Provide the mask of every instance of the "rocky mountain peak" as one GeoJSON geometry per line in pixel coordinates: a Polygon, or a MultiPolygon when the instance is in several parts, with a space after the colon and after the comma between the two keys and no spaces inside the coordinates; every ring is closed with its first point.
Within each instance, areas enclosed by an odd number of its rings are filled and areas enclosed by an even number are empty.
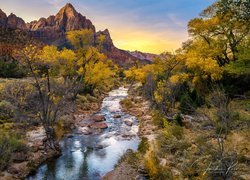
{"type": "Polygon", "coordinates": [[[9,28],[16,29],[16,28],[25,30],[26,28],[27,30],[26,24],[23,19],[16,16],[15,14],[11,13],[7,18],[7,27],[9,28]]]}
{"type": "Polygon", "coordinates": [[[62,16],[66,16],[67,18],[71,18],[79,16],[78,15],[77,11],[75,9],[72,4],[68,3],[66,5],[60,9],[56,16],[57,20],[59,17],[59,20],[62,16]]]}

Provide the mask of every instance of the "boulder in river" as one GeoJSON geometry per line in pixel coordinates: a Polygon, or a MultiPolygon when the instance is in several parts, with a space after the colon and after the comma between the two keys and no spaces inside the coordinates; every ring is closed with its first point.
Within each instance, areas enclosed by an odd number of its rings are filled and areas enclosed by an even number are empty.
{"type": "Polygon", "coordinates": [[[128,126],[132,126],[133,125],[133,121],[129,119],[124,119],[124,123],[128,126]]]}
{"type": "Polygon", "coordinates": [[[105,121],[105,116],[103,115],[95,115],[91,117],[92,120],[98,122],[105,121]]]}
{"type": "Polygon", "coordinates": [[[95,122],[91,124],[91,128],[98,129],[104,129],[108,128],[108,125],[104,122],[95,122]]]}
{"type": "Polygon", "coordinates": [[[121,118],[121,115],[120,114],[116,114],[112,117],[115,118],[121,118]]]}
{"type": "Polygon", "coordinates": [[[105,147],[103,145],[99,144],[98,143],[95,147],[95,149],[103,149],[105,147]]]}
{"type": "Polygon", "coordinates": [[[80,127],[79,129],[81,132],[82,133],[85,135],[89,135],[93,133],[92,132],[90,128],[86,127],[80,127]]]}

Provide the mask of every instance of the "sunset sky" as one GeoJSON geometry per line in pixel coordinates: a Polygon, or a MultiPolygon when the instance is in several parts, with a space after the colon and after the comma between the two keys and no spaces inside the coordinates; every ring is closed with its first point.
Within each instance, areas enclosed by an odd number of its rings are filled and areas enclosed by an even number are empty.
{"type": "Polygon", "coordinates": [[[138,50],[146,52],[160,53],[164,51],[173,51],[181,46],[181,43],[188,39],[188,36],[186,27],[189,20],[195,17],[197,17],[202,10],[214,2],[214,0],[0,0],[0,7],[5,13],[10,14],[11,12],[24,19],[27,23],[33,20],[37,20],[41,17],[47,17],[58,12],[58,10],[68,2],[72,4],[78,12],[90,19],[95,26],[97,30],[109,29],[115,45],[121,49],[132,50],[138,50]]]}

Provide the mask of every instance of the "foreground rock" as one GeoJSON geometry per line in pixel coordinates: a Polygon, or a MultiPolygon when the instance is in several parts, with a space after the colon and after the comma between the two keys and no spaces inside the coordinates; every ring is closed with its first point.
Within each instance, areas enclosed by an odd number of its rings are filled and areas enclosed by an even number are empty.
{"type": "Polygon", "coordinates": [[[96,129],[104,129],[108,128],[108,125],[104,122],[96,122],[92,123],[90,127],[96,129]]]}
{"type": "Polygon", "coordinates": [[[105,121],[105,116],[103,115],[93,115],[95,116],[91,116],[91,120],[98,122],[105,121]]]}
{"type": "Polygon", "coordinates": [[[119,114],[117,114],[112,117],[114,118],[121,118],[121,115],[119,114]]]}
{"type": "Polygon", "coordinates": [[[92,132],[90,128],[88,127],[82,127],[78,128],[80,132],[84,134],[84,135],[88,135],[92,134],[92,132]]]}
{"type": "Polygon", "coordinates": [[[132,126],[133,125],[133,121],[129,119],[125,119],[124,122],[127,126],[132,126]]]}

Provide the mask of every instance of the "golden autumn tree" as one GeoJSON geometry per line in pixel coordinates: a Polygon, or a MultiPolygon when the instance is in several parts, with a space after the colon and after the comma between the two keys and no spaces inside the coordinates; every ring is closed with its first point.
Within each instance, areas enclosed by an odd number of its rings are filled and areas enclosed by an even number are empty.
{"type": "MultiPolygon", "coordinates": [[[[68,32],[67,37],[68,41],[73,45],[76,50],[76,59],[77,57],[76,66],[77,67],[76,71],[79,77],[79,81],[81,82],[81,86],[85,89],[88,89],[92,93],[95,88],[101,89],[105,86],[112,86],[116,71],[116,69],[113,63],[107,59],[106,55],[100,52],[99,49],[93,46],[94,42],[94,35],[92,31],[84,29],[85,30],[74,31],[68,32]]],[[[105,39],[104,35],[98,38],[98,43],[101,44],[105,39]]]]}
{"type": "Polygon", "coordinates": [[[56,47],[52,46],[39,47],[34,45],[30,45],[23,49],[20,53],[20,58],[22,59],[22,63],[29,69],[29,74],[33,79],[34,89],[35,87],[34,98],[32,103],[33,105],[33,111],[35,111],[37,116],[44,128],[46,133],[46,139],[44,140],[44,144],[46,148],[50,148],[54,150],[59,150],[59,146],[56,139],[55,128],[55,124],[59,117],[63,115],[70,108],[69,106],[73,96],[74,96],[75,88],[74,84],[69,81],[65,81],[60,79],[61,75],[66,75],[60,70],[64,68],[62,63],[62,59],[68,63],[72,61],[72,52],[68,53],[64,50],[59,52],[56,47]]]}

